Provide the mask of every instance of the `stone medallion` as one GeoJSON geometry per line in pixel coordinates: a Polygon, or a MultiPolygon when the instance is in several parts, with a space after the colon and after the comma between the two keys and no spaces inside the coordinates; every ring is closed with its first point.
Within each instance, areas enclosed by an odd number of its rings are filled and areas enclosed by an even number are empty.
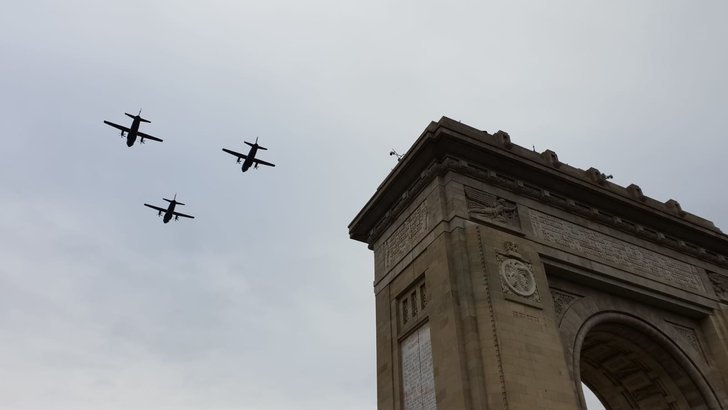
{"type": "Polygon", "coordinates": [[[507,299],[527,304],[536,307],[541,308],[541,298],[536,283],[535,277],[533,273],[532,264],[519,253],[517,244],[507,241],[504,245],[503,251],[496,250],[496,259],[499,265],[499,276],[502,290],[507,299]]]}
{"type": "Polygon", "coordinates": [[[534,294],[536,290],[536,285],[534,276],[529,267],[518,259],[504,259],[500,266],[500,274],[505,284],[515,293],[524,297],[528,297],[534,294]]]}

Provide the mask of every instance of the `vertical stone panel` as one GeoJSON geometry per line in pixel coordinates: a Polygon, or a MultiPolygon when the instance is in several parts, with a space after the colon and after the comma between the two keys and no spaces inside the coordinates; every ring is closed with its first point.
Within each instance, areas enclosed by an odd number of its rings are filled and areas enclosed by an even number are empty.
{"type": "Polygon", "coordinates": [[[436,405],[432,357],[429,323],[426,323],[402,341],[401,346],[403,388],[404,392],[404,410],[436,410],[436,405]]]}

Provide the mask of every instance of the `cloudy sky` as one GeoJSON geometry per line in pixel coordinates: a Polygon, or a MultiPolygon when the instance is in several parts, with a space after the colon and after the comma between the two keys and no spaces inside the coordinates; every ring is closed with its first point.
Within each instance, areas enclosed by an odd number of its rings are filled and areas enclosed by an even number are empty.
{"type": "Polygon", "coordinates": [[[0,16],[0,153],[0,409],[266,409],[374,409],[376,405],[374,332],[373,257],[365,245],[348,239],[347,225],[396,163],[389,150],[406,151],[429,122],[445,115],[489,132],[508,131],[515,144],[556,151],[562,161],[584,169],[594,166],[624,185],[636,182],[649,197],[678,200],[683,208],[728,229],[728,195],[724,191],[728,94],[727,3],[720,1],[509,2],[402,0],[224,1],[129,0],[125,1],[33,0],[6,3],[0,16]],[[129,147],[103,119],[128,125],[124,112],[137,113],[153,121],[141,130],[165,140],[129,147]],[[269,149],[259,156],[278,166],[242,173],[234,158],[221,152],[222,146],[239,151],[256,138],[269,149]],[[176,194],[195,219],[165,224],[143,202],[160,205],[176,194]]]}

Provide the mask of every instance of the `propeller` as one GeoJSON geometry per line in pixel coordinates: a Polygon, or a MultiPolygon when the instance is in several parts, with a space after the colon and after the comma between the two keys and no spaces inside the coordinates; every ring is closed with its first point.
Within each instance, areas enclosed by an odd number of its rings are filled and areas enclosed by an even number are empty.
{"type": "Polygon", "coordinates": [[[175,221],[177,221],[179,217],[178,215],[175,215],[175,221]]]}
{"type": "Polygon", "coordinates": [[[139,144],[145,144],[144,139],[143,137],[142,137],[139,142],[141,143],[139,144]]]}
{"type": "Polygon", "coordinates": [[[238,156],[236,164],[237,162],[238,164],[242,161],[241,160],[238,156]]]}

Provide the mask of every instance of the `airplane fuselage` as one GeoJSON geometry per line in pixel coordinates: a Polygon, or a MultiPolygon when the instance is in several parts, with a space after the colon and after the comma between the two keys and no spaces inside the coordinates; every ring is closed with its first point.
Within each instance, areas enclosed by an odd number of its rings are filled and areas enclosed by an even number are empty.
{"type": "Polygon", "coordinates": [[[138,118],[134,118],[129,132],[127,134],[127,146],[129,147],[133,146],[134,143],[137,137],[138,130],[140,125],[140,119],[138,118]]]}
{"type": "Polygon", "coordinates": [[[248,154],[246,159],[244,161],[242,167],[242,172],[245,172],[253,165],[255,156],[257,152],[258,148],[257,146],[252,146],[248,154]]]}
{"type": "Polygon", "coordinates": [[[164,215],[163,220],[165,224],[169,222],[172,218],[174,214],[174,210],[176,205],[176,203],[171,201],[164,215]]]}

